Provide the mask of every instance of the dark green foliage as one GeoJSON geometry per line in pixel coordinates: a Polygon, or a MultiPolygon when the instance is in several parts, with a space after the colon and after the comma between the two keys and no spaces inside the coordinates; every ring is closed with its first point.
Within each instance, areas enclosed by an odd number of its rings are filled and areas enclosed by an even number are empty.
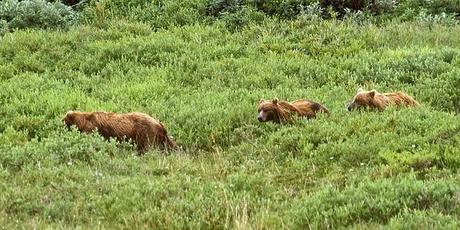
{"type": "Polygon", "coordinates": [[[243,1],[239,0],[211,0],[206,7],[205,14],[211,16],[216,17],[221,15],[219,14],[230,12],[228,13],[233,13],[237,11],[242,5],[243,1]]]}
{"type": "Polygon", "coordinates": [[[0,32],[5,32],[10,29],[39,28],[65,28],[76,22],[78,18],[78,14],[69,7],[59,2],[51,3],[44,0],[27,0],[23,1],[11,0],[6,0],[1,2],[0,3],[0,19],[1,23],[0,32]]]}
{"type": "Polygon", "coordinates": [[[233,13],[237,12],[242,9],[249,7],[261,12],[269,16],[277,16],[281,18],[287,19],[291,19],[295,17],[306,7],[311,4],[317,2],[314,0],[274,0],[270,1],[256,0],[210,0],[207,4],[206,8],[205,13],[210,16],[217,17],[223,14],[228,13],[233,13]]]}
{"type": "Polygon", "coordinates": [[[438,15],[441,14],[453,14],[458,18],[460,15],[460,0],[438,0],[434,1],[422,0],[403,0],[397,5],[395,9],[395,14],[406,20],[414,19],[422,11],[428,14],[438,15]]]}
{"type": "Polygon", "coordinates": [[[98,25],[103,25],[108,20],[112,18],[121,18],[132,21],[143,22],[156,29],[177,26],[188,25],[205,21],[205,19],[201,12],[204,6],[204,0],[189,0],[185,1],[165,0],[153,0],[149,1],[139,0],[128,1],[122,0],[108,0],[104,1],[91,1],[88,7],[85,8],[84,12],[85,18],[89,21],[98,25]]]}
{"type": "Polygon", "coordinates": [[[338,13],[343,14],[347,12],[347,10],[356,11],[366,11],[371,13],[375,15],[378,15],[392,12],[395,6],[398,4],[397,1],[389,0],[321,0],[321,5],[325,8],[331,8],[338,13]]]}
{"type": "Polygon", "coordinates": [[[214,17],[220,17],[226,14],[234,14],[246,8],[251,8],[268,16],[274,16],[283,19],[294,19],[300,15],[305,14],[307,8],[317,5],[321,8],[323,18],[332,18],[336,17],[345,18],[351,13],[360,11],[365,13],[384,18],[388,18],[404,20],[411,20],[417,18],[420,14],[437,15],[445,14],[458,16],[460,11],[460,3],[458,0],[426,1],[400,0],[402,1],[386,0],[267,0],[209,0],[204,11],[206,15],[214,17]]]}

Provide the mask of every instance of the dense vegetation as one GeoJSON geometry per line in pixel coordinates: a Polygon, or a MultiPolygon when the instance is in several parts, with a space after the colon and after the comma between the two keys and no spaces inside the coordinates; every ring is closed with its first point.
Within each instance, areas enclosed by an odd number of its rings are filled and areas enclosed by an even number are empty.
{"type": "Polygon", "coordinates": [[[54,2],[9,0],[0,3],[1,37],[0,46],[0,225],[6,228],[201,228],[210,229],[239,228],[299,229],[310,228],[429,228],[454,229],[460,226],[460,71],[460,27],[457,22],[459,1],[399,1],[385,11],[374,11],[376,2],[363,8],[364,12],[355,12],[313,1],[144,1],[108,0],[87,2],[77,9],[54,2]],[[102,110],[118,112],[141,111],[150,114],[165,123],[170,133],[184,149],[167,155],[154,150],[139,158],[131,145],[105,142],[98,134],[86,135],[64,129],[61,120],[66,111],[74,109],[88,111],[102,110]],[[310,121],[299,119],[284,125],[258,123],[256,106],[259,99],[275,97],[286,100],[306,98],[324,103],[333,113],[310,121]],[[423,105],[415,109],[391,109],[381,112],[347,112],[345,106],[359,87],[381,91],[405,90],[423,105]],[[42,21],[28,20],[27,4],[43,4],[29,12],[53,12],[59,23],[46,19],[51,14],[37,13],[42,21]],[[299,10],[287,15],[280,13],[288,6],[299,10]],[[10,4],[23,4],[21,9],[10,4]]]}

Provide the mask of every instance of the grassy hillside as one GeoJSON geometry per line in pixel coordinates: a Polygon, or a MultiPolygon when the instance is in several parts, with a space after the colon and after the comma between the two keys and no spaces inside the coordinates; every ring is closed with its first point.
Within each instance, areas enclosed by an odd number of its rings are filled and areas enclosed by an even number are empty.
{"type": "Polygon", "coordinates": [[[377,24],[358,16],[338,20],[301,16],[289,21],[268,17],[235,30],[225,20],[199,21],[159,28],[147,23],[105,17],[96,6],[93,20],[62,30],[22,30],[4,33],[0,44],[0,225],[6,228],[125,228],[182,229],[267,228],[271,229],[340,228],[414,228],[434,226],[441,229],[458,228],[460,224],[460,120],[460,25],[432,17],[404,22],[392,21],[377,24]],[[184,150],[167,155],[154,150],[139,158],[132,146],[106,142],[98,135],[83,135],[74,130],[69,132],[62,126],[61,119],[67,110],[128,112],[133,111],[145,112],[161,120],[184,150]],[[287,100],[305,98],[323,102],[333,114],[308,121],[300,119],[284,125],[259,123],[256,118],[259,98],[287,100]],[[414,96],[423,106],[416,109],[389,109],[383,112],[347,112],[345,106],[359,87],[381,91],[403,90],[414,96]]]}

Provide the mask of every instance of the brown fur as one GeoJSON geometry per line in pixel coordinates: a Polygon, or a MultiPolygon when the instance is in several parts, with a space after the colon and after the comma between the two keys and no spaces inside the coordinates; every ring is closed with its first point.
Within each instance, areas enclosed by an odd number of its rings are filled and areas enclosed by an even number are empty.
{"type": "Polygon", "coordinates": [[[261,122],[273,121],[278,123],[289,119],[293,114],[302,117],[307,117],[308,119],[315,118],[317,112],[329,113],[328,109],[319,103],[308,100],[303,99],[295,101],[291,103],[284,101],[278,101],[278,99],[271,100],[260,100],[258,107],[258,120],[261,122]]]}
{"type": "Polygon", "coordinates": [[[91,133],[97,129],[98,133],[106,139],[114,138],[120,142],[127,140],[133,141],[137,146],[137,151],[141,154],[148,150],[149,147],[158,146],[163,150],[175,149],[177,147],[174,141],[169,138],[166,130],[163,124],[144,113],[132,112],[134,113],[122,113],[122,114],[103,112],[88,112],[68,111],[62,121],[70,128],[74,124],[80,132],[87,133],[91,133]]]}
{"type": "Polygon", "coordinates": [[[364,108],[370,108],[374,109],[383,110],[388,106],[392,105],[400,107],[401,106],[414,107],[420,104],[410,96],[402,92],[382,93],[378,93],[376,90],[366,91],[359,89],[357,93],[354,97],[352,101],[348,105],[348,110],[350,111],[355,109],[364,108]]]}

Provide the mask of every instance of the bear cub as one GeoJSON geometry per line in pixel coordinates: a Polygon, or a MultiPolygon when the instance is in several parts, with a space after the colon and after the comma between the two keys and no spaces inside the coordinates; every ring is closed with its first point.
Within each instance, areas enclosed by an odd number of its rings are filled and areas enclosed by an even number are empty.
{"type": "Polygon", "coordinates": [[[313,101],[301,99],[295,101],[291,103],[286,101],[280,101],[276,98],[272,100],[266,100],[260,99],[258,106],[258,115],[257,119],[261,122],[265,122],[272,121],[278,123],[288,120],[293,115],[301,117],[307,117],[308,119],[315,118],[318,112],[327,113],[328,115],[329,110],[319,103],[313,101]]]}
{"type": "Polygon", "coordinates": [[[415,99],[408,95],[403,92],[379,93],[374,89],[370,91],[365,91],[360,88],[357,93],[353,98],[351,102],[347,104],[347,110],[351,111],[356,109],[365,108],[377,109],[381,111],[385,109],[388,106],[393,105],[399,107],[403,106],[412,107],[418,106],[419,104],[415,99]]]}

